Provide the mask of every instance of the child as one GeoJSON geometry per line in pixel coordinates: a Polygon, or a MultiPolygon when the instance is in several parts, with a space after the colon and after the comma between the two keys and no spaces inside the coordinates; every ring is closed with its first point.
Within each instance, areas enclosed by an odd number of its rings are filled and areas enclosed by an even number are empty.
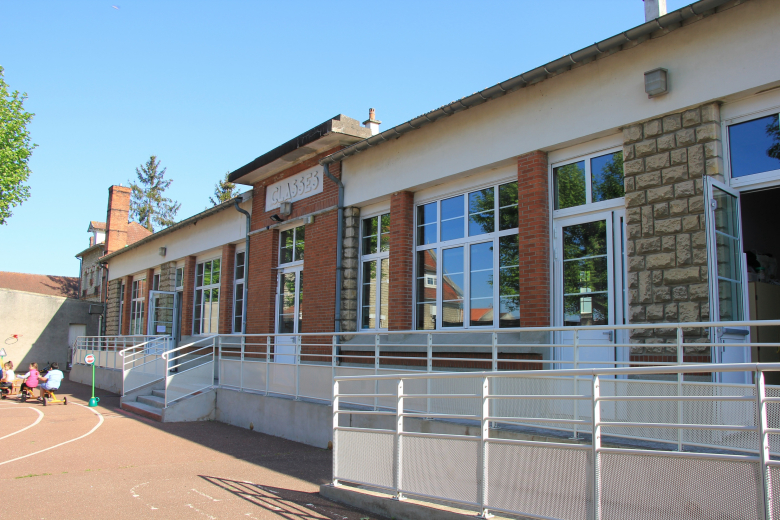
{"type": "Polygon", "coordinates": [[[13,382],[15,378],[15,375],[13,369],[13,362],[9,361],[3,365],[4,370],[2,379],[0,379],[0,391],[2,394],[2,398],[5,399],[7,393],[9,393],[13,386],[13,382]]]}
{"type": "Polygon", "coordinates": [[[38,387],[39,381],[39,376],[38,367],[37,363],[32,362],[29,366],[29,371],[24,375],[19,378],[24,380],[21,386],[20,392],[24,393],[26,390],[32,397],[32,389],[38,387]]]}
{"type": "Polygon", "coordinates": [[[40,376],[40,380],[44,382],[40,385],[40,397],[42,398],[44,394],[44,391],[53,391],[59,389],[62,379],[64,378],[64,374],[59,370],[58,363],[52,362],[49,370],[46,374],[46,376],[40,376]]]}

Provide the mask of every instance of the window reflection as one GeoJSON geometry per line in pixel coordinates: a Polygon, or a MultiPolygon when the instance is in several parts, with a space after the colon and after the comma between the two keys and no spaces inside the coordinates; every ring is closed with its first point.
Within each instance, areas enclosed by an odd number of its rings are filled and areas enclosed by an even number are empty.
{"type": "Polygon", "coordinates": [[[591,162],[592,202],[597,202],[621,197],[625,196],[624,187],[623,156],[623,151],[592,158],[591,162]]]}
{"type": "Polygon", "coordinates": [[[604,220],[563,227],[563,309],[565,326],[608,325],[608,311],[609,307],[607,257],[607,226],[604,220]]]}
{"type": "Polygon", "coordinates": [[[729,126],[729,151],[731,166],[731,178],[736,178],[780,169],[780,128],[778,122],[778,114],[749,121],[729,126]]]}
{"type": "Polygon", "coordinates": [[[554,197],[555,209],[563,209],[581,205],[586,203],[585,164],[583,160],[579,162],[558,167],[554,169],[554,197]]]}

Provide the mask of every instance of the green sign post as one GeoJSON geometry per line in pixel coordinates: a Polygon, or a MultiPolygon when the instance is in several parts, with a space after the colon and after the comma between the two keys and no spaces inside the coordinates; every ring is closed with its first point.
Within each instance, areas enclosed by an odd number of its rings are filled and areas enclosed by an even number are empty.
{"type": "Polygon", "coordinates": [[[95,397],[95,390],[94,392],[95,384],[95,368],[94,363],[95,359],[94,355],[90,354],[85,357],[85,363],[92,366],[92,396],[89,401],[88,406],[91,407],[96,407],[101,399],[95,397]]]}

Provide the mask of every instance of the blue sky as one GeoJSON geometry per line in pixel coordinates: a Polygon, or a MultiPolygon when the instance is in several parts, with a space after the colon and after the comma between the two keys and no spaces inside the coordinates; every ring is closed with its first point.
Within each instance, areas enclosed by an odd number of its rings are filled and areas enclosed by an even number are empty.
{"type": "MultiPolygon", "coordinates": [[[[135,168],[155,153],[174,181],[167,195],[182,203],[179,220],[207,208],[216,181],[223,175],[340,112],[363,122],[370,106],[387,128],[644,22],[642,0],[396,1],[392,2],[130,1],[5,1],[0,3],[0,65],[11,88],[28,93],[27,109],[36,114],[30,129],[37,147],[32,156],[31,196],[0,229],[0,271],[78,276],[78,260],[73,256],[88,246],[88,221],[106,219],[107,187],[134,179],[135,168]]],[[[668,0],[669,12],[690,3],[685,0],[668,0]]]]}

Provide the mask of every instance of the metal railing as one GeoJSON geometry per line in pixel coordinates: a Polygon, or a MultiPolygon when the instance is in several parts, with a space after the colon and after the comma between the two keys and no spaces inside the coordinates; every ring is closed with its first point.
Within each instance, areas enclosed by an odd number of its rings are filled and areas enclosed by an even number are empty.
{"type": "Polygon", "coordinates": [[[215,383],[215,361],[217,353],[217,336],[210,336],[168,351],[162,354],[165,367],[165,407],[181,399],[213,387],[215,383]]]}
{"type": "Polygon", "coordinates": [[[484,518],[491,511],[542,519],[700,519],[705,518],[780,519],[780,398],[777,388],[770,392],[764,374],[780,371],[780,364],[745,364],[564,370],[336,376],[333,387],[333,480],[388,491],[401,500],[406,495],[476,508],[484,518]],[[706,388],[670,385],[676,392],[658,392],[664,382],[638,379],[662,375],[753,372],[755,385],[706,384],[706,388]],[[546,429],[574,424],[589,434],[577,442],[551,435],[542,442],[516,427],[534,424],[546,429]],[[636,430],[672,431],[667,443],[637,442],[636,430]],[[430,402],[471,402],[467,410],[445,413],[428,411],[430,402]],[[586,406],[589,414],[550,416],[550,402],[564,405],[558,410],[570,410],[572,402],[586,406]],[[381,399],[380,410],[344,408],[343,404],[361,399],[381,399]],[[423,433],[422,422],[438,419],[437,433],[423,433]],[[684,451],[672,451],[680,431],[686,432],[684,451]],[[572,392],[574,377],[588,384],[572,392]],[[465,428],[474,426],[475,436],[465,428]]]}
{"type": "Polygon", "coordinates": [[[162,379],[165,375],[165,366],[163,356],[173,345],[173,339],[168,336],[153,336],[144,341],[128,347],[119,352],[122,362],[122,394],[125,395],[129,392],[156,382],[162,379]]]}
{"type": "Polygon", "coordinates": [[[95,366],[101,368],[123,370],[123,360],[119,353],[124,350],[135,346],[165,336],[133,335],[126,336],[79,336],[73,346],[71,363],[85,365],[84,359],[89,353],[95,356],[95,366]]]}

